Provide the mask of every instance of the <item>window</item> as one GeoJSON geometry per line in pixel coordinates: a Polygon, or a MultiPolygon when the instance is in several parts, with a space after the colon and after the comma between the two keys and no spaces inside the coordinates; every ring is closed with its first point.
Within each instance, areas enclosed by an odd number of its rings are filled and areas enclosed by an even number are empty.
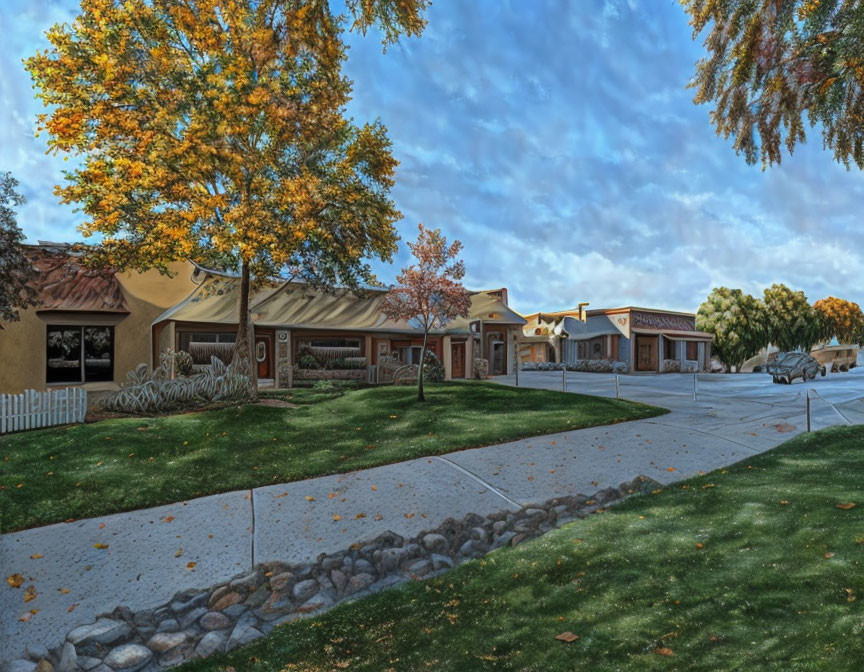
{"type": "Polygon", "coordinates": [[[581,360],[587,359],[588,345],[586,341],[578,341],[577,346],[577,358],[581,360]]]}
{"type": "Polygon", "coordinates": [[[686,341],[686,359],[693,361],[698,361],[698,347],[699,343],[696,341],[686,341]]]}
{"type": "Polygon", "coordinates": [[[114,330],[113,326],[60,326],[48,325],[47,330],[47,354],[46,383],[73,383],[113,381],[114,330]]]}
{"type": "Polygon", "coordinates": [[[676,348],[677,342],[664,337],[664,359],[669,360],[674,360],[678,358],[676,352],[676,348]]]}
{"type": "Polygon", "coordinates": [[[230,332],[180,332],[179,337],[179,349],[190,353],[194,365],[210,365],[212,357],[216,357],[225,363],[229,362],[233,354],[234,345],[236,341],[236,333],[230,332]]]}

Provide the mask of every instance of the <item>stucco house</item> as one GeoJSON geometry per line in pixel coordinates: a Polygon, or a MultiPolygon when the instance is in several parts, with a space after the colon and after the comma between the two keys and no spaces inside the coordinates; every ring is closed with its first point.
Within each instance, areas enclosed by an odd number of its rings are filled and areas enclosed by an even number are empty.
{"type": "Polygon", "coordinates": [[[0,333],[0,352],[3,364],[0,368],[0,393],[19,393],[27,389],[42,391],[50,387],[80,386],[92,392],[115,390],[126,378],[127,372],[142,362],[153,364],[151,327],[153,319],[184,298],[195,288],[192,277],[195,267],[187,261],[170,265],[171,275],[163,275],[156,271],[138,272],[95,272],[82,267],[79,257],[68,244],[43,242],[24,247],[37,271],[38,305],[20,312],[20,321],[3,323],[0,333]]]}
{"type": "Polygon", "coordinates": [[[565,317],[563,326],[568,338],[562,343],[563,361],[571,363],[581,360],[607,360],[611,362],[622,362],[630,373],[653,372],[706,371],[710,368],[712,335],[695,329],[695,314],[640,307],[621,307],[623,308],[586,310],[583,321],[565,317]]]}
{"type": "MultiPolygon", "coordinates": [[[[264,282],[250,299],[255,344],[254,349],[259,382],[280,387],[291,387],[297,378],[308,379],[335,377],[322,371],[337,362],[342,377],[375,380],[375,369],[384,356],[404,364],[419,364],[423,332],[412,324],[388,319],[380,309],[385,292],[379,289],[320,291],[300,282],[264,282]]],[[[153,354],[170,348],[189,352],[195,365],[205,365],[213,354],[226,359],[233,348],[236,336],[240,281],[234,276],[198,267],[193,275],[196,287],[187,297],[158,316],[153,323],[153,354]]],[[[453,320],[445,329],[430,335],[428,346],[443,363],[446,380],[473,377],[474,358],[488,358],[492,374],[502,374],[512,371],[514,337],[525,321],[507,306],[507,289],[472,292],[469,317],[453,320]]]]}

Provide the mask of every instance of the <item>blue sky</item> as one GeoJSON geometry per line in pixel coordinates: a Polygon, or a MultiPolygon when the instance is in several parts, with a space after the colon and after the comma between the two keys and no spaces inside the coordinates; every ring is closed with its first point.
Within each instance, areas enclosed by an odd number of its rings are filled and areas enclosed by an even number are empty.
{"type": "MultiPolygon", "coordinates": [[[[567,308],[588,300],[593,308],[630,304],[694,311],[713,286],[724,284],[756,293],[776,281],[804,290],[812,301],[833,294],[861,302],[864,265],[858,216],[864,202],[864,176],[834,163],[814,130],[802,150],[769,171],[746,165],[710,127],[707,107],[695,107],[686,85],[701,50],[677,1],[441,0],[430,9],[425,35],[382,51],[376,36],[352,36],[347,74],[356,82],[350,112],[359,123],[380,117],[388,128],[400,166],[393,196],[405,219],[398,225],[404,239],[413,237],[419,220],[463,241],[469,288],[509,287],[512,306],[524,312],[567,308]]],[[[46,45],[42,34],[52,23],[73,18],[77,0],[4,0],[0,5],[0,31],[5,43],[0,56],[0,171],[12,170],[30,202],[19,211],[19,223],[30,240],[74,240],[79,216],[53,196],[53,185],[61,181],[62,159],[46,156],[44,138],[33,138],[34,115],[40,110],[20,60],[46,45]]],[[[379,277],[392,282],[395,268],[378,265],[379,277]]],[[[403,244],[396,266],[408,259],[403,244]]]]}

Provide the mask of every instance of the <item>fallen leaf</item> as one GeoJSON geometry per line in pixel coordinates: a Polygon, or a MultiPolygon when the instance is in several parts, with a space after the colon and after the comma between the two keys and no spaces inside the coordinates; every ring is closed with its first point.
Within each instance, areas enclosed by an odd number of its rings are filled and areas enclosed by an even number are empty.
{"type": "Polygon", "coordinates": [[[29,602],[36,598],[38,594],[35,588],[35,586],[31,585],[26,590],[24,596],[24,603],[29,602]]]}
{"type": "Polygon", "coordinates": [[[833,558],[835,555],[835,553],[831,552],[826,552],[823,556],[827,559],[833,558]]]}
{"type": "Polygon", "coordinates": [[[340,515],[336,514],[335,513],[332,517],[333,521],[339,521],[343,518],[340,515]]]}
{"type": "Polygon", "coordinates": [[[177,552],[176,552],[174,557],[177,558],[181,557],[183,555],[183,551],[182,547],[180,548],[178,548],[177,552]]]}
{"type": "Polygon", "coordinates": [[[19,573],[15,573],[7,577],[6,581],[9,586],[13,588],[19,588],[23,584],[24,580],[23,576],[19,573]]]}
{"type": "Polygon", "coordinates": [[[674,472],[676,469],[673,467],[668,467],[667,470],[667,472],[674,472]]]}
{"type": "Polygon", "coordinates": [[[62,589],[58,589],[61,594],[68,594],[70,591],[70,589],[64,588],[60,588],[62,589]]]}
{"type": "Polygon", "coordinates": [[[570,643],[579,639],[579,636],[573,633],[568,631],[569,632],[564,632],[559,634],[555,636],[555,639],[561,641],[565,642],[570,643]]]}
{"type": "Polygon", "coordinates": [[[698,549],[702,549],[703,547],[703,543],[701,542],[697,542],[696,544],[696,548],[698,549]]]}
{"type": "Polygon", "coordinates": [[[26,622],[25,623],[30,621],[32,617],[32,614],[28,613],[26,613],[19,618],[18,621],[22,622],[26,622]]]}
{"type": "Polygon", "coordinates": [[[197,564],[196,562],[190,562],[185,566],[190,570],[194,570],[197,564]]]}
{"type": "Polygon", "coordinates": [[[103,523],[100,523],[98,527],[100,528],[98,529],[103,529],[107,526],[106,525],[103,521],[103,523]]]}
{"type": "Polygon", "coordinates": [[[98,550],[103,550],[109,548],[108,544],[101,543],[97,543],[92,547],[98,550]]]}
{"type": "Polygon", "coordinates": [[[332,492],[328,494],[328,498],[331,499],[333,499],[337,497],[337,493],[334,493],[332,492]]]}
{"type": "Polygon", "coordinates": [[[73,612],[78,605],[80,603],[74,603],[67,609],[67,613],[69,613],[73,612]]]}
{"type": "Polygon", "coordinates": [[[30,556],[31,559],[39,559],[43,558],[43,555],[38,553],[30,556]]]}
{"type": "Polygon", "coordinates": [[[305,500],[310,502],[315,501],[316,501],[314,496],[308,495],[304,497],[305,500]]]}
{"type": "Polygon", "coordinates": [[[674,655],[672,650],[666,647],[659,647],[655,649],[654,653],[665,656],[670,656],[674,655]]]}
{"type": "Polygon", "coordinates": [[[355,515],[355,519],[361,519],[366,517],[366,514],[361,512],[355,515]]]}
{"type": "Polygon", "coordinates": [[[406,519],[410,519],[414,517],[416,515],[413,513],[405,513],[404,516],[406,519]]]}
{"type": "Polygon", "coordinates": [[[847,502],[845,503],[838,503],[835,505],[837,509],[848,510],[854,508],[857,504],[853,502],[847,502]]]}
{"type": "Polygon", "coordinates": [[[373,485],[372,484],[371,489],[372,491],[376,491],[378,490],[377,486],[373,485]]]}

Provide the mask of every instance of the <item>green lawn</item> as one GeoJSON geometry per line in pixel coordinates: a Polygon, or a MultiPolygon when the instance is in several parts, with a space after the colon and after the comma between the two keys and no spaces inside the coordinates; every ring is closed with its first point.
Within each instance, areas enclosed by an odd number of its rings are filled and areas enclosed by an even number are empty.
{"type": "Polygon", "coordinates": [[[183,672],[266,671],[385,670],[475,672],[479,670],[622,670],[801,670],[860,671],[864,655],[864,425],[801,436],[762,456],[624,503],[525,544],[464,565],[438,579],[415,583],[341,606],[317,618],[280,626],[267,638],[228,655],[188,664],[183,672]],[[570,644],[554,639],[565,630],[580,636],[570,644]],[[837,508],[858,501],[855,508],[837,508]]]}
{"type": "Polygon", "coordinates": [[[122,418],[69,427],[27,432],[0,438],[0,506],[4,532],[67,520],[83,518],[185,500],[199,496],[348,471],[546,433],[655,416],[665,411],[639,403],[474,382],[427,385],[427,403],[416,403],[416,390],[409,387],[368,388],[344,393],[303,390],[281,397],[302,405],[298,409],[250,405],[154,418],[122,418]]]}

